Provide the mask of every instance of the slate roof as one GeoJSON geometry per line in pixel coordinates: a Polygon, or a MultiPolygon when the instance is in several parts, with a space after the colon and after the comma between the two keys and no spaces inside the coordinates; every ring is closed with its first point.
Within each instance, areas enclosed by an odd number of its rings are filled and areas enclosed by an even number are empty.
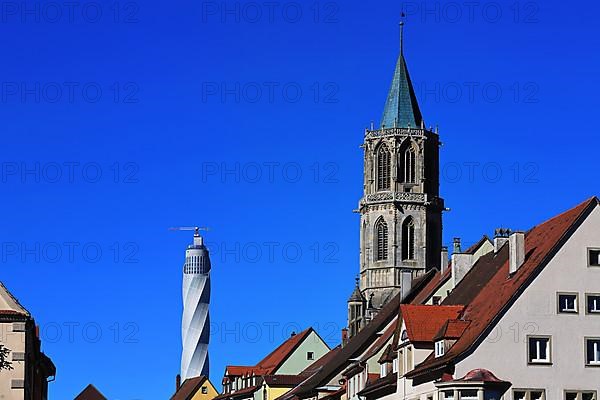
{"type": "Polygon", "coordinates": [[[73,400],[108,400],[91,384],[90,384],[73,400]]]}
{"type": "Polygon", "coordinates": [[[402,50],[397,61],[394,74],[381,121],[381,127],[391,128],[396,126],[403,128],[420,128],[423,121],[417,100],[402,50]]]}
{"type": "Polygon", "coordinates": [[[480,258],[476,264],[480,264],[477,269],[469,272],[443,304],[454,304],[463,300],[467,305],[459,319],[470,322],[459,339],[442,357],[436,358],[432,355],[406,375],[411,379],[423,374],[438,371],[443,371],[449,366],[470,354],[494,327],[498,321],[549,262],[585,219],[600,203],[598,198],[594,197],[573,208],[531,229],[525,236],[525,262],[513,275],[509,274],[508,246],[504,246],[497,254],[491,253],[480,258]],[[475,276],[490,267],[491,272],[488,280],[477,284],[468,281],[476,281],[475,276]],[[465,291],[469,294],[453,294],[459,291],[465,291]]]}

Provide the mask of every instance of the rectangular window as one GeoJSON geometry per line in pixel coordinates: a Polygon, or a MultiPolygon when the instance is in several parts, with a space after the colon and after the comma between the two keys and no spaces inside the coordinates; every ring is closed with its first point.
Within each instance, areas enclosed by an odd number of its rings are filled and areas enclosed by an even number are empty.
{"type": "Polygon", "coordinates": [[[600,266],[600,249],[588,249],[588,258],[589,266],[596,267],[600,266]]]}
{"type": "Polygon", "coordinates": [[[25,332],[25,323],[23,322],[15,322],[14,324],[13,322],[12,328],[13,332],[25,332]]]}
{"type": "Polygon", "coordinates": [[[445,351],[444,341],[442,340],[435,342],[435,357],[437,358],[443,356],[445,351]]]}
{"type": "Polygon", "coordinates": [[[551,363],[551,342],[550,337],[546,336],[528,336],[528,362],[531,364],[547,364],[551,363]]]}
{"type": "Polygon", "coordinates": [[[23,389],[25,385],[24,384],[24,380],[22,379],[12,379],[11,382],[11,389],[23,389]]]}
{"type": "Polygon", "coordinates": [[[25,353],[23,352],[12,352],[12,361],[25,361],[25,353]]]}
{"type": "Polygon", "coordinates": [[[314,352],[307,352],[307,360],[314,360],[314,352]]]}
{"type": "Polygon", "coordinates": [[[208,388],[205,386],[204,385],[201,389],[201,393],[204,394],[208,394],[208,388]]]}
{"type": "Polygon", "coordinates": [[[460,400],[476,400],[478,399],[478,395],[477,390],[470,389],[468,390],[460,390],[459,393],[460,400]]]}
{"type": "Polygon", "coordinates": [[[541,389],[513,389],[513,400],[545,400],[545,390],[541,389]]]}
{"type": "Polygon", "coordinates": [[[596,400],[597,398],[597,392],[595,391],[574,391],[569,390],[565,391],[565,400],[596,400]]]}
{"type": "Polygon", "coordinates": [[[600,366],[600,338],[585,338],[586,358],[586,366],[600,366]]]}
{"type": "Polygon", "coordinates": [[[443,390],[442,393],[441,400],[454,400],[454,391],[452,390],[443,390]]]}
{"type": "Polygon", "coordinates": [[[589,314],[600,314],[600,294],[586,294],[586,312],[589,314]]]}
{"type": "Polygon", "coordinates": [[[432,301],[433,305],[440,305],[441,301],[441,296],[433,296],[433,297],[432,301]]]}
{"type": "Polygon", "coordinates": [[[578,293],[557,293],[558,313],[578,313],[578,293]]]}

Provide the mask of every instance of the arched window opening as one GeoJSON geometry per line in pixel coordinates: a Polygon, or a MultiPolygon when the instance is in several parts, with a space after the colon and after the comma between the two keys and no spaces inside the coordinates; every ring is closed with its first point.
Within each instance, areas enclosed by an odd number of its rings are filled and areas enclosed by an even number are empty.
{"type": "Polygon", "coordinates": [[[375,245],[376,253],[376,260],[379,261],[383,260],[387,260],[388,256],[388,229],[387,225],[383,219],[379,219],[376,225],[376,241],[375,245]]]}
{"type": "Polygon", "coordinates": [[[416,183],[416,157],[415,150],[410,146],[404,151],[404,161],[403,165],[404,169],[404,183],[416,183]]]}
{"type": "Polygon", "coordinates": [[[384,143],[379,149],[377,153],[377,191],[390,190],[391,184],[390,185],[391,175],[390,177],[391,164],[390,153],[387,146],[384,143]]]}
{"type": "Polygon", "coordinates": [[[415,229],[413,220],[409,217],[403,224],[402,231],[402,258],[405,260],[415,260],[415,229]]]}

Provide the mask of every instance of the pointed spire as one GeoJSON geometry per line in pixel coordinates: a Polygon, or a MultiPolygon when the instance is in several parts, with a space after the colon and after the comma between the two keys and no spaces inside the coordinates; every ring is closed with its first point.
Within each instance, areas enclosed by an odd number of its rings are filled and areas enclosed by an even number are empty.
{"type": "MultiPolygon", "coordinates": [[[[411,127],[420,127],[423,122],[422,117],[403,54],[404,32],[404,21],[400,21],[400,53],[397,62],[390,90],[388,95],[381,122],[381,126],[406,128],[411,127]]],[[[404,17],[404,12],[401,16],[404,17]]]]}

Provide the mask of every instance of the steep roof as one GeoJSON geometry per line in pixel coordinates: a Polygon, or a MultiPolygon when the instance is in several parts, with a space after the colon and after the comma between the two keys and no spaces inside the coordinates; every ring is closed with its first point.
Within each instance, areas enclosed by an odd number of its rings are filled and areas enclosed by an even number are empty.
{"type": "MultiPolygon", "coordinates": [[[[531,229],[525,236],[525,262],[513,275],[509,274],[508,250],[501,251],[496,254],[491,253],[481,258],[479,262],[483,262],[495,271],[487,282],[478,288],[472,289],[472,293],[468,297],[469,301],[459,319],[470,322],[459,339],[442,357],[436,358],[431,355],[406,376],[410,378],[426,373],[445,369],[449,365],[465,357],[473,351],[490,330],[494,328],[497,322],[543,269],[586,218],[599,203],[598,198],[594,197],[573,208],[531,229]]],[[[458,295],[452,300],[450,295],[443,304],[447,304],[457,299],[458,295]]],[[[455,291],[462,290],[458,285],[455,291]]]]}
{"type": "Polygon", "coordinates": [[[381,127],[420,128],[423,121],[422,117],[403,53],[402,47],[396,65],[395,70],[385,106],[381,122],[381,127]]]}
{"type": "Polygon", "coordinates": [[[374,339],[381,330],[385,328],[393,319],[397,317],[399,307],[402,301],[410,302],[422,289],[434,275],[433,271],[415,279],[410,291],[403,300],[400,292],[382,308],[373,320],[348,341],[345,345],[332,350],[323,357],[327,357],[326,362],[320,363],[319,367],[308,366],[312,373],[300,385],[278,398],[281,399],[303,398],[310,396],[317,388],[326,384],[334,377],[341,372],[349,364],[351,359],[358,356],[372,345],[374,339]]]}
{"type": "Polygon", "coordinates": [[[28,317],[31,315],[19,302],[15,296],[6,288],[2,282],[0,282],[0,315],[12,316],[10,315],[19,316],[17,315],[28,317]]]}
{"type": "Polygon", "coordinates": [[[188,400],[192,398],[198,391],[207,379],[205,376],[197,376],[199,377],[189,378],[185,380],[177,392],[172,396],[170,400],[188,400]]]}
{"type": "Polygon", "coordinates": [[[303,341],[316,331],[311,327],[298,334],[294,334],[263,359],[255,366],[226,366],[226,375],[231,376],[260,375],[273,375],[279,367],[288,359],[303,341]]]}
{"type": "Polygon", "coordinates": [[[91,384],[90,384],[73,400],[108,400],[91,384]]]}
{"type": "Polygon", "coordinates": [[[464,306],[417,305],[411,304],[401,304],[400,309],[401,315],[404,321],[409,340],[414,343],[432,342],[435,336],[448,319],[454,319],[458,317],[464,306]]]}

